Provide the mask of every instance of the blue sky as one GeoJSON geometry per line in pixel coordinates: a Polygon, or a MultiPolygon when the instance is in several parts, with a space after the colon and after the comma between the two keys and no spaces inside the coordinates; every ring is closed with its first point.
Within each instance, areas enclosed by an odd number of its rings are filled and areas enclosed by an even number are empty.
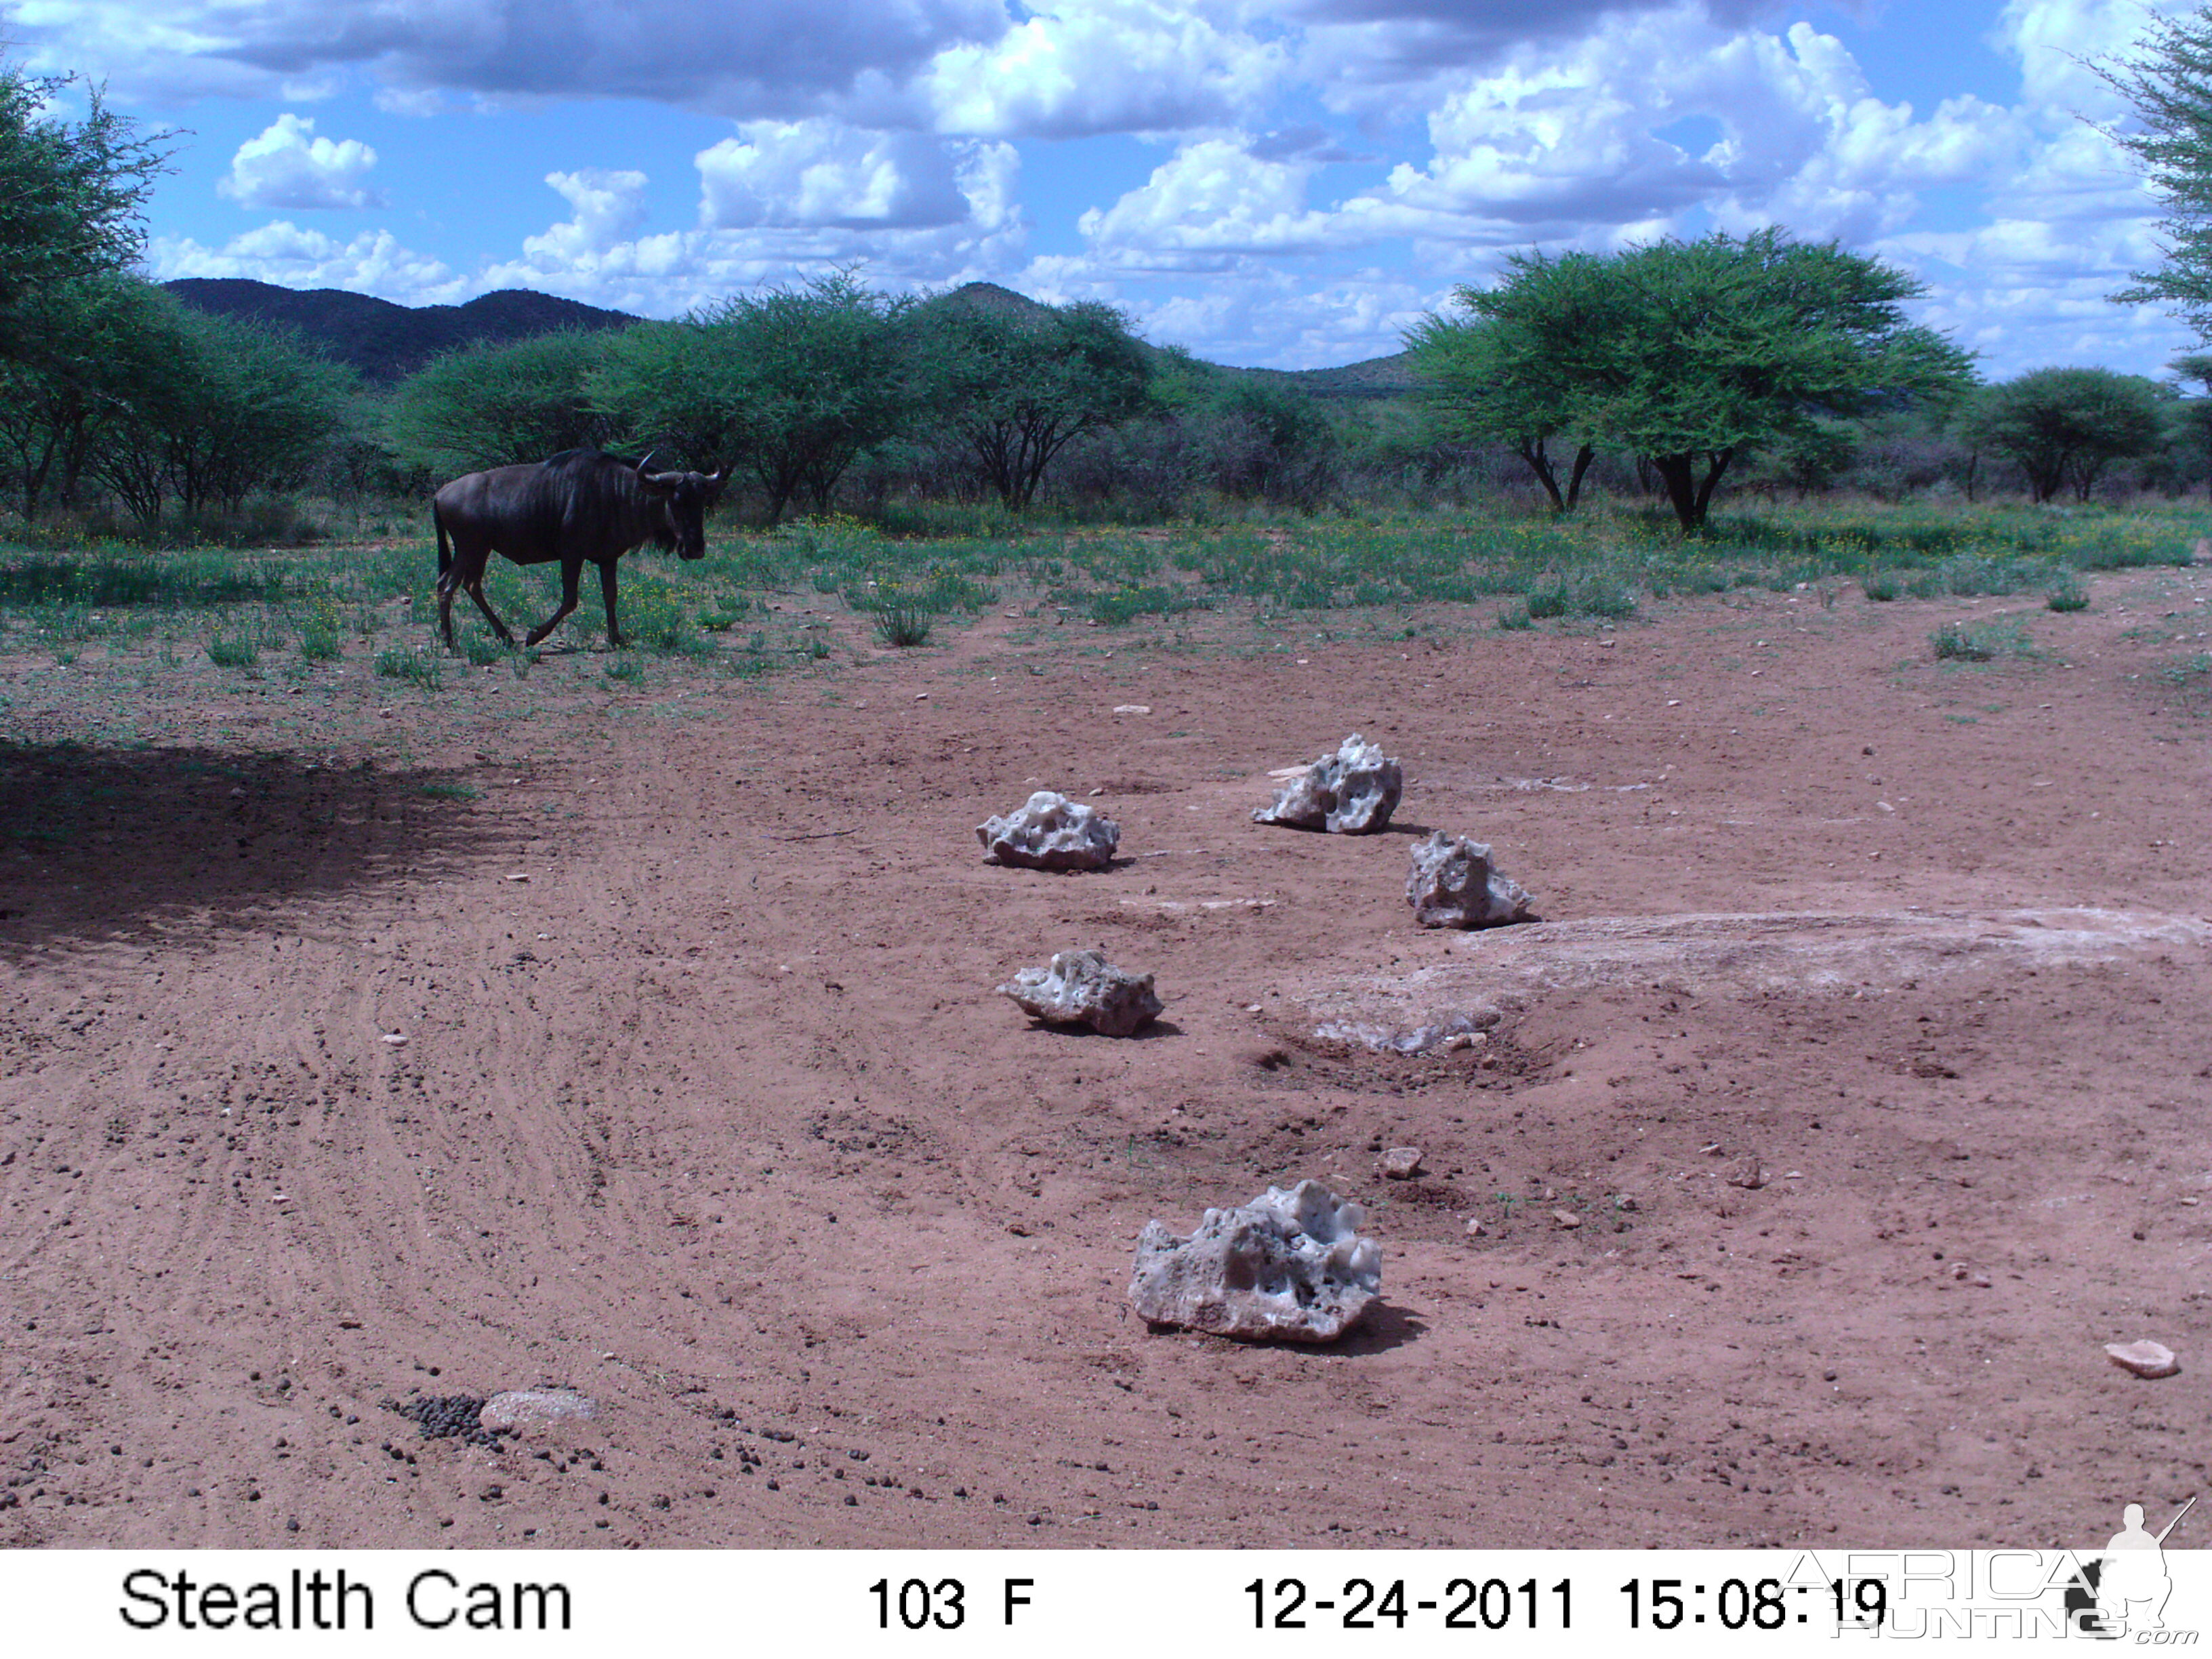
{"type": "Polygon", "coordinates": [[[530,287],[642,314],[670,315],[748,287],[857,264],[879,286],[921,290],[987,278],[1054,301],[1097,296],[1127,307],[1148,337],[1234,364],[1316,368],[1393,352],[1408,325],[1524,248],[1591,248],[1772,223],[1892,260],[1929,285],[1919,314],[1977,352],[1993,379],[2050,363],[2094,363],[2154,374],[2193,337],[2159,310],[2113,307],[2103,297],[2158,258],[2154,207],[2124,155],[2091,125],[2128,113],[2081,60],[2128,52],[2155,10],[2121,0],[0,0],[15,54],[37,70],[83,72],[143,124],[183,132],[151,211],[151,272],[352,289],[409,304],[459,301],[496,287],[530,287]]]}

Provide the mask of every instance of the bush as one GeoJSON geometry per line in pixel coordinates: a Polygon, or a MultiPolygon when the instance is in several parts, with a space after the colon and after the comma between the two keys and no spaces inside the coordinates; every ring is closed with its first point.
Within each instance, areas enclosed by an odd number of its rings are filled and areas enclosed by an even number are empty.
{"type": "Polygon", "coordinates": [[[218,635],[210,641],[206,648],[208,658],[218,666],[240,669],[251,669],[258,663],[258,651],[254,641],[250,637],[218,635]]]}
{"type": "Polygon", "coordinates": [[[1553,618],[1565,615],[1571,604],[1571,593],[1568,585],[1562,578],[1548,578],[1530,590],[1526,599],[1526,610],[1531,618],[1553,618]]]}
{"type": "Polygon", "coordinates": [[[1495,625],[1499,630],[1512,631],[1525,630],[1533,628],[1534,620],[1530,607],[1525,605],[1504,610],[1497,617],[1495,625]]]}
{"type": "Polygon", "coordinates": [[[2016,621],[1993,621],[1966,624],[1948,623],[1930,635],[1931,644],[1937,659],[1983,662],[2001,655],[2031,657],[2038,653],[2023,624],[2016,621]]]}
{"type": "Polygon", "coordinates": [[[2049,609],[2058,613],[2084,611],[2089,605],[2089,596],[2086,588],[2072,574],[2066,574],[2053,581],[2046,591],[2046,599],[2049,609]]]}
{"type": "Polygon", "coordinates": [[[427,691],[437,690],[441,682],[442,673],[440,659],[428,652],[397,647],[387,647],[379,653],[374,665],[380,677],[414,683],[427,691]]]}
{"type": "Polygon", "coordinates": [[[897,603],[885,605],[877,612],[875,630],[878,637],[886,646],[896,647],[918,647],[927,643],[933,628],[927,613],[917,605],[897,603]]]}
{"type": "Polygon", "coordinates": [[[1863,590],[1868,600],[1876,602],[1890,602],[1899,598],[1903,590],[1900,581],[1894,574],[1886,572],[1867,575],[1862,581],[1863,590]]]}

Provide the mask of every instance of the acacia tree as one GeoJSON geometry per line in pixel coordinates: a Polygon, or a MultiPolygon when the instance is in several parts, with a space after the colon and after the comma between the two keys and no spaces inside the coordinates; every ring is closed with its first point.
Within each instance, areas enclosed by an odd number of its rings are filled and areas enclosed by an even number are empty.
{"type": "Polygon", "coordinates": [[[955,296],[936,302],[927,313],[921,336],[921,357],[928,403],[973,451],[1005,506],[1018,511],[1028,507],[1053,460],[1077,437],[1119,424],[1148,408],[1151,365],[1121,313],[1100,301],[1081,301],[1062,307],[1019,307],[955,296]]]}
{"type": "Polygon", "coordinates": [[[125,270],[136,259],[144,243],[141,210],[166,160],[167,133],[141,135],[129,120],[107,109],[98,88],[87,92],[88,114],[75,124],[43,113],[76,83],[76,76],[31,76],[10,64],[0,67],[0,360],[36,359],[53,337],[35,327],[36,316],[25,309],[49,286],[125,270]]]}
{"type": "Polygon", "coordinates": [[[102,388],[113,410],[92,447],[87,469],[144,523],[158,521],[165,501],[173,499],[189,514],[216,507],[235,512],[252,491],[295,489],[322,459],[344,423],[353,375],[301,346],[290,331],[253,322],[191,312],[156,289],[144,288],[131,324],[135,343],[102,388]]]}
{"type": "Polygon", "coordinates": [[[1753,451],[1814,438],[1820,420],[1912,400],[1955,398],[1971,382],[1967,356],[1939,335],[1906,321],[1901,303],[1923,290],[1908,275],[1832,244],[1796,244],[1775,228],[1738,239],[1718,232],[1691,243],[1668,240],[1613,254],[1514,255],[1507,280],[1488,291],[1462,289],[1460,297],[1480,321],[1505,323],[1504,343],[1484,347],[1485,360],[1504,380],[1494,407],[1585,442],[1613,443],[1650,460],[1686,534],[1701,530],[1715,489],[1735,461],[1753,451]]]}
{"type": "MultiPolygon", "coordinates": [[[[2212,459],[2212,396],[2187,399],[2175,413],[2179,428],[2209,459],[2212,459]]],[[[2194,381],[2212,393],[2212,354],[2187,354],[2172,360],[2166,367],[2184,382],[2194,381]]]]}
{"type": "Polygon", "coordinates": [[[1524,261],[1513,281],[1488,292],[1462,285],[1454,297],[1469,314],[1458,319],[1427,316],[1406,337],[1425,414],[1439,435],[1458,441],[1495,439],[1512,444],[1544,488],[1556,514],[1572,511],[1596,451],[1596,434],[1568,364],[1551,354],[1550,343],[1561,334],[1579,337],[1603,329],[1611,293],[1603,262],[1573,257],[1553,261],[1524,261]],[[1565,434],[1575,448],[1564,492],[1548,446],[1565,434]]]}
{"type": "Polygon", "coordinates": [[[442,477],[542,459],[562,451],[610,442],[619,427],[619,418],[599,408],[586,384],[614,349],[615,337],[602,332],[569,330],[501,344],[480,343],[442,354],[398,386],[385,419],[386,438],[400,459],[442,477]]]}
{"type": "Polygon", "coordinates": [[[0,453],[3,453],[9,493],[27,522],[50,501],[66,507],[76,505],[79,482],[105,433],[131,414],[133,389],[177,349],[174,311],[149,283],[105,273],[46,284],[18,307],[15,316],[28,322],[40,345],[34,355],[0,358],[0,453]]]}
{"type": "Polygon", "coordinates": [[[2047,368],[1982,390],[1962,410],[1958,427],[1964,441],[2011,459],[2027,474],[2034,501],[2047,501],[2066,487],[2085,503],[2112,461],[2153,453],[2163,441],[2165,406],[2172,400],[2172,390],[2144,378],[2094,368],[2047,368]]]}
{"type": "Polygon", "coordinates": [[[859,453],[892,439],[909,422],[915,391],[902,342],[913,301],[867,289],[852,272],[839,272],[800,286],[733,297],[676,323],[645,325],[618,336],[589,384],[598,407],[617,416],[638,439],[672,444],[690,465],[706,469],[738,460],[753,471],[768,498],[771,523],[780,520],[793,496],[803,489],[817,512],[828,510],[839,482],[859,453]]]}
{"type": "Polygon", "coordinates": [[[2133,131],[2102,128],[2106,137],[2136,159],[2164,206],[2165,264],[2154,270],[2130,273],[2135,285],[2111,296],[2118,304],[2166,301],[2206,338],[2212,338],[2212,6],[2203,6],[2186,17],[2152,17],[2133,60],[2091,66],[2133,105],[2141,126],[2133,131]]]}

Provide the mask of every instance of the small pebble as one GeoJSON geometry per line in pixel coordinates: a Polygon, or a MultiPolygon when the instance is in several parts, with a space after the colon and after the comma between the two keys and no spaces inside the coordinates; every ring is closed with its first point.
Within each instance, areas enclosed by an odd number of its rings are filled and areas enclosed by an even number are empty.
{"type": "Polygon", "coordinates": [[[1465,1233],[1471,1237],[1482,1237],[1486,1231],[1484,1224],[1479,1218],[1469,1218],[1465,1225],[1465,1233]]]}
{"type": "Polygon", "coordinates": [[[1388,1149],[1377,1158],[1376,1167],[1378,1173],[1389,1180],[1410,1180],[1419,1174],[1423,1167],[1424,1155],[1420,1149],[1400,1146],[1388,1149]]]}
{"type": "Polygon", "coordinates": [[[1582,1218],[1574,1212],[1566,1210],[1556,1209],[1551,1212],[1551,1217],[1557,1225],[1563,1229],[1577,1229],[1582,1224],[1582,1218]]]}

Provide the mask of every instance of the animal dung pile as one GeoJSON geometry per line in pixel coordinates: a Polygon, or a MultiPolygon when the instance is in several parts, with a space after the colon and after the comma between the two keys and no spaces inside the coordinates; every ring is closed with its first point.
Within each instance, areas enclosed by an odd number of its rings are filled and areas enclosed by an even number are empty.
{"type": "Polygon", "coordinates": [[[466,1395],[428,1396],[412,1394],[404,1401],[387,1400],[382,1402],[386,1408],[417,1423],[422,1439],[458,1437],[468,1443],[498,1450],[501,1435],[512,1431],[507,1426],[483,1423],[480,1418],[487,1401],[483,1397],[466,1395]]]}
{"type": "Polygon", "coordinates": [[[1356,732],[1346,739],[1335,754],[1322,757],[1279,790],[1273,805],[1254,812],[1254,821],[1342,834],[1378,833],[1385,829],[1402,795],[1403,776],[1400,763],[1356,732]]]}
{"type": "Polygon", "coordinates": [[[1358,1323],[1379,1292],[1381,1252],[1376,1242],[1357,1234],[1365,1212],[1318,1182],[1308,1179],[1286,1190],[1273,1187],[1241,1208],[1208,1210],[1193,1235],[1179,1239],[1157,1219],[1148,1222],[1138,1241],[1129,1295],[1138,1312],[1153,1327],[1182,1328],[1249,1341],[1333,1342],[1358,1323]]]}
{"type": "Polygon", "coordinates": [[[1129,1036],[1158,1018],[1164,1006],[1154,992],[1153,975],[1132,974],[1110,965],[1102,952],[1091,949],[1055,953],[1048,968],[1021,969],[1012,981],[996,988],[1036,1019],[1053,1024],[1084,1024],[1107,1036],[1129,1036]]]}
{"type": "Polygon", "coordinates": [[[1472,929],[1534,921],[1529,893],[1491,865],[1492,848],[1463,836],[1454,837],[1439,830],[1412,847],[1407,896],[1421,927],[1472,929]]]}
{"type": "Polygon", "coordinates": [[[1120,826],[1094,808],[1054,791],[1042,790],[1032,794],[1023,806],[1007,814],[989,818],[976,829],[988,858],[1004,865],[1053,871],[1076,870],[1095,871],[1109,868],[1119,844],[1120,826]]]}

